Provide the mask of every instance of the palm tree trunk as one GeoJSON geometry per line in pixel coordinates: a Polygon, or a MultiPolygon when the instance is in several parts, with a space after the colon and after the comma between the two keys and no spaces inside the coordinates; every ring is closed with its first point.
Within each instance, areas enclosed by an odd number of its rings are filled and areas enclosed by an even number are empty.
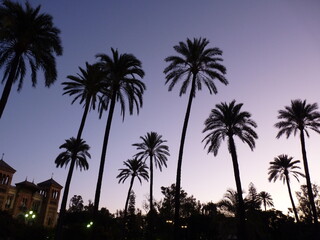
{"type": "Polygon", "coordinates": [[[17,69],[19,61],[20,56],[21,56],[20,54],[16,54],[15,58],[13,59],[13,63],[8,77],[0,100],[0,120],[1,118],[6,105],[8,98],[10,94],[13,83],[16,76],[17,69]]]}
{"type": "Polygon", "coordinates": [[[243,201],[242,193],[242,189],[241,184],[239,167],[237,157],[236,149],[233,137],[229,135],[229,145],[230,151],[232,158],[233,165],[237,191],[238,196],[239,206],[237,210],[238,226],[238,236],[240,240],[246,240],[245,218],[244,199],[243,201]]]}
{"type": "MultiPolygon", "coordinates": [[[[113,92],[111,100],[111,103],[109,111],[108,116],[104,137],[102,149],[100,164],[98,176],[96,189],[94,203],[93,216],[94,222],[97,218],[97,216],[100,198],[102,182],[104,169],[105,162],[107,149],[109,136],[110,132],[113,115],[114,110],[116,101],[116,94],[117,93],[113,92]]],[[[95,229],[95,228],[96,227],[92,228],[95,229]]]]}
{"type": "Polygon", "coordinates": [[[264,198],[263,202],[265,211],[266,211],[266,200],[264,198]]]}
{"type": "Polygon", "coordinates": [[[128,206],[130,195],[134,181],[135,176],[132,176],[130,183],[130,184],[126,200],[124,214],[124,219],[126,222],[127,212],[128,206]]]}
{"type": "Polygon", "coordinates": [[[150,209],[148,219],[147,237],[147,239],[153,240],[154,238],[153,234],[154,226],[154,217],[153,200],[153,157],[154,156],[150,155],[150,209]]]}
{"type": "Polygon", "coordinates": [[[176,240],[180,240],[180,218],[179,214],[180,210],[180,196],[181,180],[181,176],[182,162],[184,146],[187,129],[193,98],[194,98],[195,86],[196,75],[193,75],[192,86],[190,91],[188,103],[184,121],[181,138],[179,151],[177,167],[176,181],[175,202],[174,226],[174,239],[176,240]]]}
{"type": "MultiPolygon", "coordinates": [[[[62,240],[63,236],[62,235],[62,229],[64,221],[64,218],[66,210],[66,205],[68,197],[69,190],[73,173],[75,164],[75,160],[72,160],[70,166],[64,190],[63,197],[59,213],[59,216],[56,229],[55,240],[62,240]]],[[[80,125],[77,136],[77,140],[80,140],[84,127],[90,104],[90,98],[87,98],[85,107],[80,125]]]]}
{"type": "Polygon", "coordinates": [[[61,240],[63,239],[62,230],[63,223],[66,210],[66,205],[67,203],[69,190],[72,177],[75,164],[76,160],[77,159],[73,158],[70,165],[65,186],[62,200],[60,209],[59,216],[56,229],[55,236],[55,240],[61,240]]]}
{"type": "Polygon", "coordinates": [[[296,208],[294,202],[291,191],[291,187],[290,186],[288,174],[286,174],[285,177],[286,177],[286,181],[287,185],[290,198],[292,206],[294,213],[297,223],[299,222],[299,220],[296,208]]]}
{"type": "Polygon", "coordinates": [[[305,175],[307,184],[308,194],[310,205],[311,206],[314,223],[316,226],[318,223],[318,221],[316,209],[314,200],[312,188],[309,171],[307,159],[306,149],[305,145],[305,141],[303,129],[301,130],[300,128],[300,135],[301,145],[303,160],[304,167],[305,171],[305,175]]]}
{"type": "Polygon", "coordinates": [[[89,97],[87,97],[85,105],[85,107],[82,118],[78,132],[77,136],[77,140],[80,140],[81,138],[84,127],[86,120],[89,109],[91,98],[89,97]]]}

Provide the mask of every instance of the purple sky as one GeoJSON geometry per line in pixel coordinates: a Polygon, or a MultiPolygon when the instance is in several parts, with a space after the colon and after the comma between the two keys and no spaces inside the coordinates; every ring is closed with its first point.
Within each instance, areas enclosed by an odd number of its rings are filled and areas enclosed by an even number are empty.
{"type": "MultiPolygon", "coordinates": [[[[229,102],[233,100],[244,103],[243,110],[249,111],[258,125],[257,131],[259,138],[253,152],[242,142],[236,141],[243,188],[247,190],[249,183],[253,182],[259,191],[267,191],[272,195],[276,208],[286,213],[290,203],[286,187],[281,182],[269,183],[267,179],[267,170],[273,158],[284,153],[301,160],[299,137],[276,139],[277,130],[273,126],[277,121],[277,111],[290,104],[290,100],[300,98],[312,103],[320,101],[320,2],[316,0],[300,1],[293,0],[251,1],[148,1],[111,1],[99,0],[90,5],[89,1],[30,1],[33,6],[42,3],[42,10],[52,15],[56,26],[62,30],[63,57],[57,57],[58,79],[50,89],[44,88],[43,75],[39,72],[37,89],[32,88],[29,74],[25,79],[22,91],[18,94],[14,85],[0,124],[0,153],[5,152],[4,160],[17,170],[12,183],[26,180],[40,182],[49,179],[53,172],[55,180],[64,185],[68,169],[55,168],[54,160],[60,152],[59,146],[68,138],[76,135],[83,111],[79,104],[71,105],[72,98],[62,95],[61,83],[66,80],[66,76],[78,74],[78,66],[84,67],[86,61],[93,63],[97,53],[110,53],[110,47],[117,48],[120,53],[131,53],[141,60],[146,74],[144,80],[148,89],[144,96],[144,104],[139,116],[127,114],[124,123],[121,119],[120,112],[116,109],[109,142],[100,203],[100,207],[106,207],[112,212],[123,209],[129,183],[118,184],[116,177],[124,161],[132,157],[136,152],[132,144],[140,141],[139,137],[150,131],[156,131],[167,140],[171,153],[166,170],[155,172],[154,196],[157,201],[162,198],[160,187],[170,185],[175,182],[177,157],[181,131],[188,96],[178,97],[179,85],[171,92],[167,92],[163,70],[167,66],[163,58],[175,54],[173,46],[187,38],[204,37],[210,40],[210,47],[219,47],[223,52],[224,65],[227,69],[228,86],[217,83],[218,95],[210,95],[206,89],[198,93],[193,105],[186,140],[182,170],[182,188],[202,202],[219,201],[229,187],[235,189],[232,164],[226,143],[222,144],[217,157],[207,153],[202,143],[204,123],[214,105],[223,101],[229,102]]],[[[87,205],[89,198],[93,201],[107,114],[99,121],[97,112],[91,112],[82,136],[91,147],[90,169],[84,172],[76,171],[72,180],[69,198],[75,194],[82,195],[87,205]]],[[[320,184],[320,136],[312,133],[307,142],[307,148],[312,182],[320,184]]],[[[148,193],[148,183],[144,182],[141,187],[137,181],[133,188],[137,196],[136,206],[141,209],[148,193]]],[[[292,191],[299,191],[299,183],[292,179],[292,191]]],[[[0,85],[1,93],[4,85],[0,85]]]]}

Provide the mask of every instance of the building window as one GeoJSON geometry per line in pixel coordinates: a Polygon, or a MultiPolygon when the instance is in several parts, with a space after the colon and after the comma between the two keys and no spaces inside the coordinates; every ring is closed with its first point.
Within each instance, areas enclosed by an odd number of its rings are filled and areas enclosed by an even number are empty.
{"type": "Polygon", "coordinates": [[[32,209],[34,212],[38,212],[40,207],[40,201],[34,201],[32,204],[32,209]]]}
{"type": "Polygon", "coordinates": [[[13,195],[9,195],[7,198],[5,206],[6,209],[9,209],[10,208],[13,201],[13,195]]]}
{"type": "Polygon", "coordinates": [[[58,191],[56,190],[52,190],[52,197],[53,199],[57,199],[58,197],[58,191]]]}

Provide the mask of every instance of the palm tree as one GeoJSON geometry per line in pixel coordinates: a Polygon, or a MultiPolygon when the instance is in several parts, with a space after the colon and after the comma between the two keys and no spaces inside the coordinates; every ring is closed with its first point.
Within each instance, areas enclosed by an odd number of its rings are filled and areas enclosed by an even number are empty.
{"type": "Polygon", "coordinates": [[[206,148],[208,145],[208,153],[212,151],[215,157],[217,154],[222,140],[226,138],[228,139],[228,148],[232,158],[234,172],[239,202],[239,207],[237,211],[237,215],[239,219],[239,224],[238,228],[239,234],[239,239],[245,239],[245,214],[244,203],[242,195],[242,191],[239,168],[235,144],[233,136],[237,136],[253,150],[255,146],[255,141],[258,137],[253,128],[257,128],[257,124],[251,119],[251,114],[245,111],[241,111],[242,104],[236,104],[234,99],[230,104],[225,103],[217,104],[215,109],[211,109],[211,113],[205,123],[205,127],[203,132],[209,132],[203,140],[206,148]]]}
{"type": "Polygon", "coordinates": [[[170,156],[169,151],[169,147],[163,143],[167,142],[168,141],[162,139],[162,136],[155,132],[150,132],[145,135],[146,136],[140,137],[143,143],[138,143],[132,144],[141,152],[138,152],[135,156],[135,157],[145,159],[149,158],[150,180],[150,211],[153,211],[153,162],[157,168],[158,167],[161,172],[162,170],[162,166],[168,167],[167,166],[167,156],[170,156]]]}
{"type": "Polygon", "coordinates": [[[139,78],[144,78],[144,72],[141,67],[141,63],[133,54],[119,54],[118,51],[111,48],[112,53],[112,57],[105,54],[98,54],[99,61],[98,63],[100,67],[105,74],[106,78],[106,85],[104,89],[104,94],[101,99],[101,112],[108,107],[108,116],[105,131],[103,143],[99,170],[95,195],[94,206],[94,210],[93,214],[95,219],[97,215],[100,197],[103,175],[106,156],[109,136],[114,111],[116,102],[120,102],[122,116],[124,121],[126,102],[128,102],[129,113],[132,114],[135,107],[139,114],[139,108],[142,107],[143,102],[142,97],[145,89],[145,85],[139,78]]]}
{"type": "MultiPolygon", "coordinates": [[[[179,44],[173,47],[180,56],[170,56],[165,59],[165,61],[171,63],[165,68],[164,72],[166,75],[166,84],[169,83],[169,91],[171,91],[178,82],[182,80],[182,86],[180,90],[180,96],[186,93],[190,84],[191,86],[187,108],[183,125],[178,158],[176,180],[176,186],[179,190],[181,186],[181,173],[183,153],[184,145],[191,108],[192,102],[197,90],[202,90],[202,85],[205,85],[208,89],[210,94],[217,93],[217,89],[215,85],[214,80],[216,79],[226,85],[228,82],[224,75],[226,72],[226,68],[220,64],[222,52],[219,48],[208,48],[209,41],[205,38],[194,38],[193,41],[187,38],[186,42],[179,42],[179,44]]],[[[179,215],[180,205],[179,201],[180,197],[180,192],[176,190],[175,197],[175,238],[179,239],[179,215]]]]}
{"type": "Polygon", "coordinates": [[[138,158],[145,159],[145,162],[149,157],[150,180],[150,200],[149,198],[150,204],[150,212],[149,210],[150,215],[148,227],[149,239],[155,238],[152,236],[154,231],[153,228],[153,215],[154,211],[153,202],[153,162],[157,168],[158,167],[161,172],[163,166],[167,167],[167,156],[169,156],[169,147],[163,143],[168,142],[162,139],[162,136],[155,132],[151,132],[142,137],[140,137],[143,143],[137,143],[133,144],[139,151],[135,156],[138,158]]]}
{"type": "Polygon", "coordinates": [[[268,192],[264,191],[261,191],[258,195],[259,202],[260,201],[263,205],[266,212],[266,208],[267,206],[271,207],[274,207],[273,200],[271,196],[268,192]]]}
{"type": "Polygon", "coordinates": [[[305,176],[300,172],[299,171],[300,167],[296,165],[301,161],[297,160],[293,161],[293,157],[289,157],[288,155],[284,154],[283,154],[276,157],[275,156],[274,161],[270,162],[269,173],[268,171],[269,176],[268,180],[270,181],[268,182],[274,181],[274,182],[278,179],[283,181],[283,183],[287,183],[287,186],[289,194],[290,199],[295,216],[297,222],[299,222],[299,220],[296,208],[293,199],[291,191],[290,182],[290,174],[292,174],[297,180],[299,183],[299,176],[305,176]]]}
{"type": "Polygon", "coordinates": [[[305,142],[305,134],[309,138],[308,128],[320,134],[319,126],[320,128],[320,114],[317,110],[319,106],[315,103],[311,104],[307,104],[305,100],[296,99],[291,101],[291,106],[286,106],[284,110],[279,110],[278,115],[279,122],[275,124],[275,127],[279,129],[279,131],[276,137],[279,138],[285,134],[288,139],[293,132],[294,137],[299,130],[300,134],[300,140],[304,167],[309,199],[312,211],[313,219],[316,226],[318,222],[317,215],[312,189],[309,170],[308,165],[306,149],[305,142]]]}
{"type": "Polygon", "coordinates": [[[217,203],[218,207],[224,212],[233,216],[234,216],[237,214],[237,210],[239,203],[238,198],[238,194],[235,190],[231,189],[228,189],[226,193],[224,194],[224,198],[217,203]]]}
{"type": "Polygon", "coordinates": [[[57,225],[55,239],[62,239],[62,229],[63,219],[66,211],[66,207],[68,196],[71,180],[73,172],[74,166],[79,167],[80,171],[81,169],[87,170],[89,167],[87,160],[87,157],[92,158],[88,151],[90,148],[88,144],[83,140],[72,137],[66,140],[64,144],[63,144],[58,148],[63,149],[64,147],[65,151],[60,153],[57,157],[55,161],[56,167],[60,167],[67,166],[70,161],[70,165],[66,182],[60,209],[58,223],[57,225]]]}
{"type": "Polygon", "coordinates": [[[134,180],[136,177],[139,181],[141,185],[142,183],[142,178],[147,181],[148,181],[149,177],[146,164],[141,160],[134,158],[135,159],[130,159],[122,163],[125,165],[125,168],[119,169],[120,173],[118,174],[117,178],[119,178],[119,182],[117,183],[123,183],[125,182],[127,178],[131,177],[129,188],[126,200],[124,214],[124,218],[126,218],[127,214],[128,204],[131,191],[133,186],[134,180]]]}
{"type": "Polygon", "coordinates": [[[43,70],[45,79],[45,84],[48,88],[57,78],[55,55],[62,55],[62,50],[61,41],[59,36],[60,30],[53,25],[52,16],[44,13],[40,13],[40,6],[33,8],[27,1],[24,8],[18,3],[5,0],[1,2],[0,11],[0,68],[4,66],[4,75],[2,81],[6,81],[0,102],[0,118],[1,118],[7,102],[13,84],[18,80],[18,91],[21,90],[26,72],[26,64],[30,65],[32,85],[36,87],[37,79],[37,72],[39,69],[43,70]]]}
{"type": "Polygon", "coordinates": [[[104,74],[99,68],[98,64],[91,65],[86,62],[86,70],[80,67],[79,68],[81,73],[76,76],[70,75],[66,77],[72,81],[64,82],[62,83],[64,92],[63,95],[67,94],[74,97],[72,104],[78,100],[80,104],[83,104],[84,110],[80,126],[77,135],[77,139],[81,138],[82,133],[85,123],[87,115],[90,109],[95,110],[96,103],[100,93],[103,87],[104,81],[104,74]]]}

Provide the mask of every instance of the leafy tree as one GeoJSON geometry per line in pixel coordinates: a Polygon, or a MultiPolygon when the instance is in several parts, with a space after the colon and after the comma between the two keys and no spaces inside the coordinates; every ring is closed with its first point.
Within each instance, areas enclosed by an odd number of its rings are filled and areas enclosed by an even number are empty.
{"type": "Polygon", "coordinates": [[[226,193],[224,195],[223,199],[217,203],[217,205],[220,211],[228,216],[234,216],[237,214],[237,210],[239,203],[238,199],[238,195],[236,191],[231,189],[228,189],[226,193]]]}
{"type": "Polygon", "coordinates": [[[237,210],[237,214],[239,221],[238,232],[239,230],[239,239],[245,239],[245,209],[242,195],[242,191],[238,161],[236,149],[234,140],[234,136],[237,136],[253,150],[255,146],[255,141],[258,137],[253,128],[257,128],[257,124],[251,119],[251,115],[249,112],[241,110],[243,104],[236,104],[235,99],[229,104],[225,103],[217,104],[215,109],[211,109],[211,113],[205,122],[205,127],[203,132],[209,132],[203,140],[206,148],[208,145],[208,153],[211,152],[216,156],[220,147],[221,141],[227,138],[228,142],[228,148],[232,158],[233,165],[239,203],[239,207],[237,210]]]}
{"type": "Polygon", "coordinates": [[[68,211],[71,212],[80,212],[84,210],[84,206],[82,196],[80,195],[74,195],[70,200],[69,207],[68,211]]]}
{"type": "MultiPolygon", "coordinates": [[[[298,201],[298,206],[297,208],[300,216],[304,221],[312,223],[312,209],[310,208],[310,204],[308,196],[308,190],[306,185],[301,185],[300,187],[300,191],[297,191],[296,194],[298,201]]],[[[314,184],[312,184],[313,195],[315,200],[317,212],[320,212],[320,189],[318,185],[314,184]]]]}
{"type": "Polygon", "coordinates": [[[246,207],[249,208],[251,210],[256,210],[260,209],[261,204],[261,200],[260,199],[256,188],[252,182],[249,184],[248,195],[246,197],[246,201],[245,201],[248,206],[246,207]]]}
{"type": "Polygon", "coordinates": [[[81,171],[82,169],[86,170],[90,167],[87,161],[87,157],[91,158],[91,156],[88,152],[90,148],[88,144],[84,140],[80,139],[76,139],[72,137],[66,140],[64,144],[63,144],[58,148],[63,149],[64,147],[65,151],[60,153],[57,157],[55,161],[56,167],[60,167],[67,166],[70,161],[70,166],[65,186],[62,200],[59,215],[59,217],[56,230],[55,239],[62,239],[62,227],[64,215],[66,211],[66,207],[68,196],[73,171],[69,171],[75,166],[80,168],[81,171]]]}
{"type": "Polygon", "coordinates": [[[99,68],[98,64],[91,65],[86,62],[86,69],[79,67],[80,73],[76,74],[78,76],[70,75],[66,77],[72,81],[63,82],[62,85],[64,85],[64,95],[67,94],[74,97],[72,104],[78,100],[80,104],[83,104],[84,110],[77,136],[78,139],[81,138],[84,126],[86,121],[87,115],[90,110],[91,109],[95,110],[96,104],[99,97],[99,93],[101,92],[104,85],[104,79],[105,77],[103,72],[99,68]]]}
{"type": "Polygon", "coordinates": [[[150,178],[149,177],[146,164],[142,161],[135,158],[136,159],[130,159],[122,163],[125,165],[125,168],[119,169],[120,173],[118,174],[117,178],[119,178],[119,184],[120,182],[124,183],[127,178],[131,177],[129,188],[126,200],[124,214],[124,218],[126,218],[127,214],[128,205],[130,196],[135,178],[137,178],[142,185],[142,179],[148,180],[150,178]]]}
{"type": "Polygon", "coordinates": [[[141,63],[133,54],[119,54],[118,51],[111,48],[112,53],[111,57],[105,54],[98,54],[97,56],[99,59],[98,63],[102,71],[104,71],[106,78],[106,83],[101,101],[101,110],[108,108],[108,116],[105,131],[102,148],[100,164],[94,202],[94,219],[96,217],[98,210],[105,162],[110,130],[116,102],[120,102],[121,110],[121,114],[124,120],[126,104],[126,100],[131,115],[135,107],[139,114],[139,108],[142,107],[143,102],[142,98],[145,88],[145,84],[138,79],[144,77],[144,71],[142,70],[141,63]]]}
{"type": "Polygon", "coordinates": [[[305,133],[307,137],[309,137],[308,128],[320,134],[319,126],[320,128],[320,112],[317,111],[318,107],[316,103],[311,104],[307,104],[305,100],[296,99],[291,101],[291,106],[285,106],[285,110],[278,110],[278,118],[280,121],[275,124],[275,127],[279,129],[279,131],[276,137],[279,138],[285,134],[288,139],[293,132],[294,137],[299,130],[300,134],[300,139],[303,161],[308,192],[309,199],[312,210],[313,220],[316,226],[318,224],[317,213],[313,196],[307,157],[305,142],[305,133]]]}
{"type": "Polygon", "coordinates": [[[272,198],[270,194],[271,193],[269,193],[265,191],[261,191],[258,195],[259,201],[260,199],[261,204],[263,204],[264,208],[265,212],[266,211],[266,207],[268,206],[270,207],[274,207],[273,199],[272,198]]]}
{"type": "Polygon", "coordinates": [[[296,221],[299,222],[299,220],[296,208],[293,199],[291,191],[290,182],[290,174],[292,174],[296,179],[299,183],[299,176],[305,176],[300,172],[299,171],[300,167],[296,165],[301,161],[297,160],[293,161],[293,157],[289,157],[289,156],[284,154],[282,155],[278,155],[280,156],[274,158],[274,161],[270,162],[270,165],[268,175],[269,173],[269,179],[268,177],[269,182],[273,181],[275,182],[278,178],[284,182],[282,183],[287,183],[287,185],[288,191],[296,221]]]}
{"type": "Polygon", "coordinates": [[[4,0],[0,6],[0,68],[4,66],[4,75],[2,80],[5,84],[0,101],[0,118],[1,118],[11,91],[12,85],[18,80],[18,91],[21,90],[26,72],[27,65],[30,65],[32,85],[35,87],[37,83],[37,72],[40,68],[44,72],[45,84],[48,88],[56,80],[57,76],[55,55],[62,55],[62,49],[60,37],[60,30],[54,26],[52,16],[44,13],[40,13],[40,5],[34,9],[27,1],[24,8],[20,3],[4,0]]]}
{"type": "MultiPolygon", "coordinates": [[[[219,48],[208,48],[209,41],[205,38],[194,38],[193,40],[187,39],[186,42],[179,42],[179,44],[174,46],[174,49],[180,56],[170,56],[164,59],[170,64],[163,70],[166,75],[166,84],[169,83],[169,91],[171,91],[178,82],[182,80],[182,86],[180,89],[180,96],[186,93],[189,86],[191,86],[182,132],[179,151],[177,168],[176,183],[177,188],[180,189],[181,185],[181,173],[183,154],[184,145],[191,108],[192,102],[197,90],[202,90],[202,85],[206,86],[211,94],[213,93],[217,93],[217,89],[214,82],[216,79],[225,85],[229,83],[224,76],[226,72],[226,68],[220,64],[222,52],[219,48]]],[[[180,205],[179,201],[180,197],[180,191],[176,191],[175,202],[175,236],[176,240],[179,238],[179,228],[180,230],[179,219],[180,205]]]]}

